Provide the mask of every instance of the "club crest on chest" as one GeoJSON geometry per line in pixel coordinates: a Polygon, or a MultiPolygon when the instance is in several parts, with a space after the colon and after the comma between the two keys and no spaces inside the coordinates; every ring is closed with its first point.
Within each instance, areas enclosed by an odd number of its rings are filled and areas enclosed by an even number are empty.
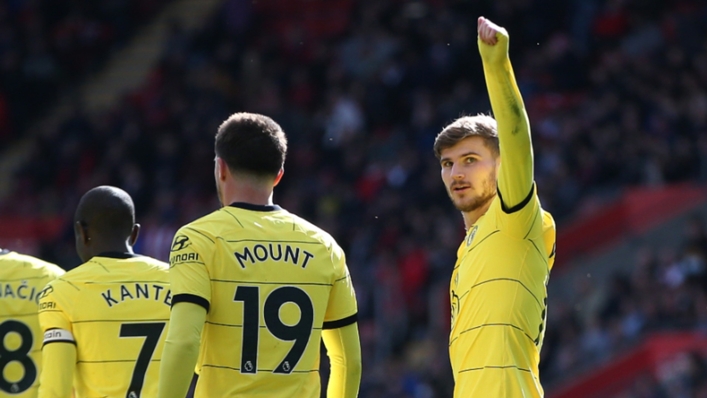
{"type": "Polygon", "coordinates": [[[471,245],[476,234],[478,227],[479,226],[474,226],[470,232],[468,234],[466,239],[466,243],[467,247],[471,245]]]}

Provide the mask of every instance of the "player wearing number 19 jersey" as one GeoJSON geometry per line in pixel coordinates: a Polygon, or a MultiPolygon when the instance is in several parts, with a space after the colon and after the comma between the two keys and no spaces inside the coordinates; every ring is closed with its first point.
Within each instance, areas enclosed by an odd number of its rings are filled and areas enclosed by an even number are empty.
{"type": "Polygon", "coordinates": [[[344,326],[355,322],[356,302],[342,251],[330,236],[314,226],[277,206],[260,206],[235,203],[183,227],[176,236],[171,255],[174,302],[189,301],[209,308],[201,345],[201,356],[196,368],[199,375],[196,397],[231,396],[278,396],[319,397],[319,354],[322,329],[344,326]]]}
{"type": "Polygon", "coordinates": [[[36,397],[41,365],[41,354],[42,336],[37,317],[37,306],[39,294],[47,283],[64,274],[64,270],[53,264],[45,262],[36,258],[0,248],[0,397],[10,397],[27,398],[36,397]]]}
{"type": "Polygon", "coordinates": [[[39,318],[44,335],[43,362],[53,364],[42,371],[39,398],[70,398],[73,385],[76,398],[89,397],[134,398],[155,396],[161,355],[172,296],[168,285],[168,264],[151,258],[134,254],[131,247],[136,240],[139,226],[134,223],[134,210],[131,199],[124,191],[111,187],[99,187],[91,190],[82,198],[76,213],[77,250],[84,263],[48,285],[41,295],[39,318]]]}
{"type": "Polygon", "coordinates": [[[554,259],[555,225],[551,215],[542,209],[533,180],[533,156],[528,121],[508,56],[508,36],[505,30],[483,18],[478,19],[479,46],[492,108],[496,119],[485,115],[460,118],[446,127],[436,138],[434,149],[442,167],[442,177],[453,203],[462,213],[468,235],[459,247],[450,287],[452,317],[449,350],[455,384],[454,397],[481,397],[500,398],[543,397],[538,370],[546,316],[546,286],[554,259]]]}
{"type": "Polygon", "coordinates": [[[216,137],[216,177],[220,202],[230,204],[181,228],[174,237],[170,259],[170,279],[174,295],[171,322],[161,366],[159,398],[183,397],[194,365],[199,376],[194,397],[283,397],[320,398],[319,352],[322,338],[331,358],[331,375],[327,391],[329,397],[351,398],[357,395],[360,377],[360,351],[356,321],[357,308],[355,295],[343,252],[332,237],[317,227],[272,203],[272,190],[281,177],[286,145],[284,134],[277,124],[265,116],[250,114],[235,114],[222,125],[216,137]]]}

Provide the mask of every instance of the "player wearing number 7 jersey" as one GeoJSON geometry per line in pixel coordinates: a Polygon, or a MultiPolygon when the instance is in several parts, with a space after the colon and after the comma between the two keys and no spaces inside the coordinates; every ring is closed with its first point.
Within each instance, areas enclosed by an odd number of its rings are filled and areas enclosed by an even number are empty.
{"type": "Polygon", "coordinates": [[[48,285],[42,293],[40,299],[39,321],[44,334],[42,354],[43,361],[48,364],[40,375],[39,398],[70,398],[73,385],[76,398],[91,397],[129,398],[154,397],[157,393],[158,366],[166,332],[172,296],[169,289],[167,264],[149,257],[134,254],[132,248],[138,236],[139,225],[135,223],[135,212],[132,200],[127,193],[115,187],[101,186],[88,191],[81,199],[75,214],[75,232],[77,253],[84,263],[48,285]]]}
{"type": "Polygon", "coordinates": [[[39,294],[47,283],[64,274],[64,270],[57,266],[30,256],[0,248],[0,397],[32,398],[37,396],[37,390],[41,365],[41,356],[42,336],[37,317],[38,300],[39,294]]]}
{"type": "Polygon", "coordinates": [[[184,397],[195,365],[199,376],[194,397],[283,397],[320,398],[319,354],[322,338],[331,359],[331,374],[326,394],[333,398],[349,398],[357,396],[361,372],[360,346],[356,320],[357,308],[355,295],[342,250],[331,236],[315,226],[274,204],[272,200],[273,188],[281,180],[287,144],[284,132],[272,119],[258,114],[239,113],[233,115],[221,125],[216,136],[215,175],[218,195],[222,208],[181,228],[174,237],[170,258],[170,279],[174,294],[171,322],[161,366],[158,398],[184,397]]]}

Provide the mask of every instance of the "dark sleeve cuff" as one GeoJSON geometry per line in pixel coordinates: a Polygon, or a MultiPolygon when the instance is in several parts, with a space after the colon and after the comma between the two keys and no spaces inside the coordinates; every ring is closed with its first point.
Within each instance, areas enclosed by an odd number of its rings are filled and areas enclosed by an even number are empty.
{"type": "Polygon", "coordinates": [[[324,322],[322,328],[323,329],[334,329],[343,327],[354,323],[357,322],[357,313],[347,317],[339,320],[333,321],[324,322]]]}
{"type": "Polygon", "coordinates": [[[190,294],[176,294],[172,299],[172,306],[180,302],[187,302],[199,305],[206,309],[207,314],[210,308],[210,304],[209,301],[202,297],[196,295],[190,294]]]}
{"type": "Polygon", "coordinates": [[[506,214],[511,214],[516,212],[522,209],[529,203],[532,198],[534,194],[535,188],[534,182],[531,187],[530,191],[524,200],[514,206],[509,208],[505,203],[502,196],[501,192],[497,188],[497,193],[499,197],[502,209],[506,214]]]}
{"type": "Polygon", "coordinates": [[[43,347],[49,344],[58,343],[69,343],[74,345],[77,346],[76,342],[72,340],[50,340],[52,341],[43,342],[43,347]]]}

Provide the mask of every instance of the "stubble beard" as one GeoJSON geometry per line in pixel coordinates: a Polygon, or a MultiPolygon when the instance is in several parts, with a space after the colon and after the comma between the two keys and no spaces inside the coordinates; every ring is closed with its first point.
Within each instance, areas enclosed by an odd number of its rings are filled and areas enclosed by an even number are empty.
{"type": "Polygon", "coordinates": [[[494,172],[490,174],[482,183],[483,190],[481,194],[473,198],[469,201],[459,202],[455,201],[451,192],[451,188],[447,191],[455,207],[460,211],[464,213],[474,211],[485,205],[496,196],[496,185],[494,172]]]}

